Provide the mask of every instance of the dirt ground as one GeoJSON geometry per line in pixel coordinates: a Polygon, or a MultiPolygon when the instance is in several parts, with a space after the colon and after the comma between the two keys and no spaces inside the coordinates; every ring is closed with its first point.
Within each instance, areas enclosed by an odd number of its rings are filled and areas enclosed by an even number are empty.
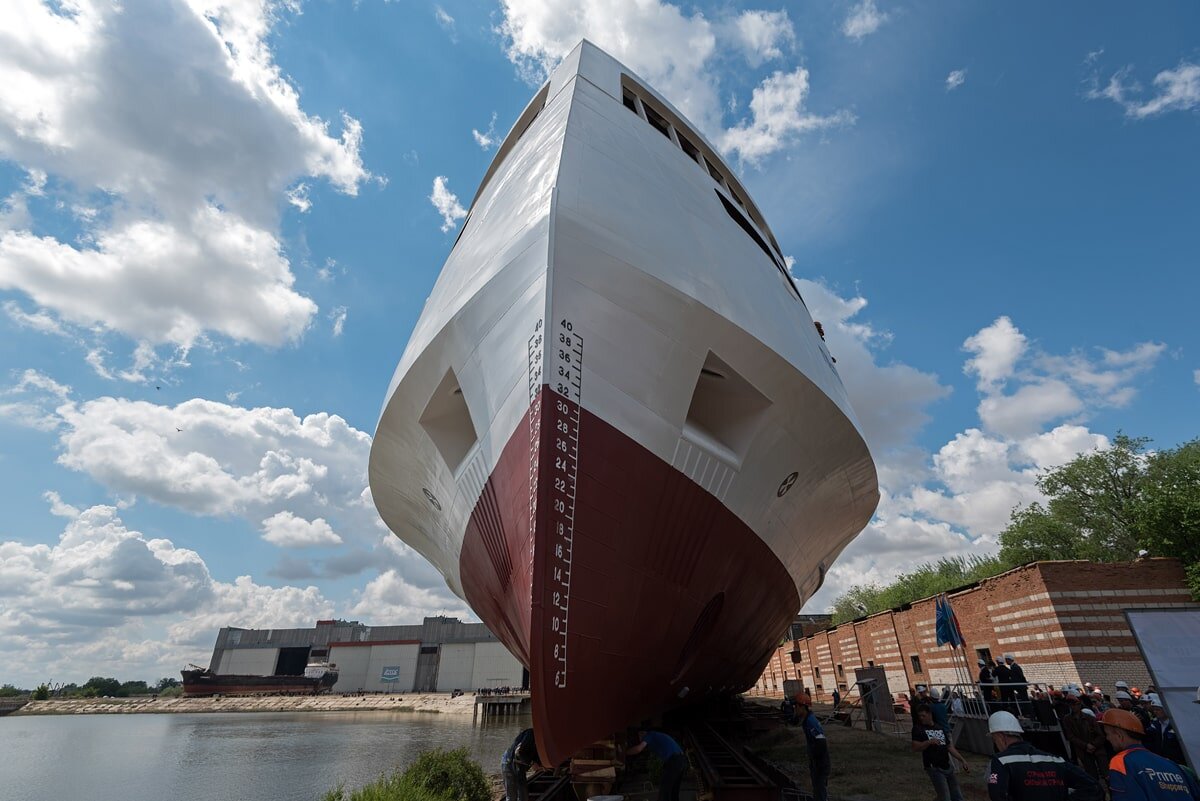
{"type": "MultiPolygon", "coordinates": [[[[920,754],[912,752],[908,734],[897,736],[866,731],[861,728],[850,729],[838,723],[831,722],[824,725],[831,753],[832,771],[828,785],[829,797],[838,801],[930,801],[934,796],[933,787],[922,766],[920,754]]],[[[780,767],[807,790],[811,790],[804,735],[799,727],[786,727],[765,734],[745,744],[780,767]]],[[[965,801],[987,801],[986,776],[989,758],[963,752],[970,769],[970,774],[958,773],[958,779],[965,801]]]]}

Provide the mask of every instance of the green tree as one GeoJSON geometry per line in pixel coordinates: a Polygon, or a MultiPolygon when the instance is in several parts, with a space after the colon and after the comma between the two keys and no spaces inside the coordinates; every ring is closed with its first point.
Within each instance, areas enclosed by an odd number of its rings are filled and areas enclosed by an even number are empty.
{"type": "Polygon", "coordinates": [[[1134,528],[1141,546],[1153,555],[1176,556],[1184,563],[1193,596],[1200,599],[1200,439],[1195,439],[1175,449],[1151,454],[1147,459],[1143,492],[1133,504],[1134,528]]]}
{"type": "Polygon", "coordinates": [[[87,681],[82,687],[84,697],[111,696],[116,697],[121,692],[121,682],[115,678],[94,676],[87,681]]]}
{"type": "Polygon", "coordinates": [[[156,689],[160,692],[167,689],[181,686],[181,680],[171,677],[164,677],[159,679],[156,685],[156,689]]]}
{"type": "Polygon", "coordinates": [[[20,689],[11,684],[6,684],[0,686],[0,698],[16,697],[25,695],[28,691],[20,689]]]}
{"type": "Polygon", "coordinates": [[[1048,497],[1045,505],[1035,503],[1013,512],[1010,524],[1000,535],[1000,561],[1014,565],[1042,559],[1086,559],[1102,562],[1131,561],[1144,552],[1154,556],[1177,556],[1184,564],[1193,594],[1200,599],[1200,439],[1175,448],[1150,453],[1145,449],[1150,440],[1118,434],[1108,449],[1078,456],[1065,465],[1045,472],[1038,480],[1039,489],[1048,497]]]}
{"type": "Polygon", "coordinates": [[[833,621],[835,625],[853,619],[895,607],[957,588],[1002,572],[1010,566],[996,556],[974,556],[944,557],[935,562],[921,564],[912,570],[901,575],[888,585],[869,584],[853,587],[834,601],[833,621]]]}
{"type": "Polygon", "coordinates": [[[48,700],[50,696],[49,686],[44,683],[39,685],[33,692],[31,696],[32,700],[48,700]]]}

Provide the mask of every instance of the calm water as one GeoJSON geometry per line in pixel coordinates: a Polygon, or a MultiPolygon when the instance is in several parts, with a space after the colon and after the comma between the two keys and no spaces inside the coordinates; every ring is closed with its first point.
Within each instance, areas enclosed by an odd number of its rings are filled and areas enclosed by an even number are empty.
{"type": "Polygon", "coordinates": [[[473,725],[469,716],[380,712],[326,713],[167,714],[18,717],[0,717],[0,801],[274,801],[284,799],[313,801],[340,782],[356,787],[411,761],[424,749],[466,747],[488,773],[498,772],[499,757],[528,719],[512,718],[473,725]]]}

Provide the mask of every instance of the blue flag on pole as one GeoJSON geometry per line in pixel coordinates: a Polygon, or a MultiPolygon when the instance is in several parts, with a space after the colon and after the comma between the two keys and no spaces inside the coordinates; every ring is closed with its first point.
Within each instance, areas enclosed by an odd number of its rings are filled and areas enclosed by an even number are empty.
{"type": "Polygon", "coordinates": [[[938,646],[949,644],[953,647],[959,647],[963,645],[963,640],[956,617],[947,598],[942,594],[935,602],[935,623],[936,641],[938,646]]]}

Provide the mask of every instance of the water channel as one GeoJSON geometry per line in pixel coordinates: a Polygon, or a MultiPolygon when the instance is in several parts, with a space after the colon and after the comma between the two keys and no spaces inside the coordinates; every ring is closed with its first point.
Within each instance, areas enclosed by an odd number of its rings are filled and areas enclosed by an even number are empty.
{"type": "Polygon", "coordinates": [[[472,723],[470,716],[392,712],[307,712],[303,713],[248,713],[16,716],[0,717],[0,801],[313,801],[340,783],[353,788],[411,762],[423,749],[466,747],[487,773],[497,772],[500,755],[529,719],[509,718],[472,723]]]}

